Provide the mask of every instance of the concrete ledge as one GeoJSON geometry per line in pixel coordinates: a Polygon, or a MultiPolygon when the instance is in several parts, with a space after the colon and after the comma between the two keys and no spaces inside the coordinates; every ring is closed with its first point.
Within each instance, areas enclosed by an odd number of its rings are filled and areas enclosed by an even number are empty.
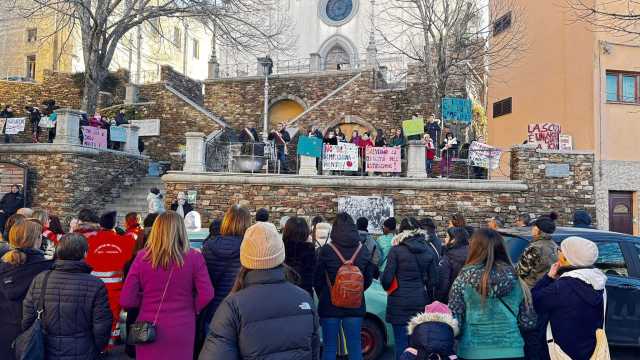
{"type": "Polygon", "coordinates": [[[217,184],[273,185],[278,186],[306,186],[350,188],[382,188],[428,190],[473,191],[482,192],[523,192],[528,190],[528,186],[522,181],[479,180],[451,179],[422,179],[383,177],[330,176],[269,175],[263,174],[223,173],[199,173],[171,171],[162,177],[163,182],[184,183],[217,184]]]}
{"type": "Polygon", "coordinates": [[[586,150],[558,150],[540,149],[536,149],[536,145],[522,144],[524,145],[516,145],[512,147],[512,150],[522,149],[527,150],[534,150],[538,153],[545,154],[555,154],[578,155],[595,155],[594,151],[586,150]]]}
{"type": "Polygon", "coordinates": [[[27,143],[11,143],[9,144],[0,144],[0,154],[7,153],[30,153],[57,154],[61,153],[66,154],[73,154],[91,156],[97,156],[104,153],[111,153],[115,155],[119,155],[137,159],[148,159],[148,156],[136,155],[130,153],[108,149],[100,149],[82,146],[83,145],[38,143],[37,144],[27,143]]]}
{"type": "MultiPolygon", "coordinates": [[[[274,74],[269,76],[269,80],[272,81],[280,79],[310,78],[319,77],[334,77],[337,75],[344,75],[353,76],[360,72],[363,72],[372,69],[369,67],[363,67],[365,68],[342,70],[321,70],[287,74],[274,74]]],[[[203,80],[203,84],[211,84],[229,82],[264,80],[264,76],[260,75],[260,76],[253,75],[251,76],[233,77],[225,78],[207,79],[203,80]]]]}

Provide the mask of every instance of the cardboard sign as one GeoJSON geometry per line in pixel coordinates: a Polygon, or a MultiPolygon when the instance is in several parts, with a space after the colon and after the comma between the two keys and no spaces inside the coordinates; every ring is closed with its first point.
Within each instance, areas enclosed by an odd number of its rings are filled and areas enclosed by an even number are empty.
{"type": "Polygon", "coordinates": [[[561,127],[559,124],[551,123],[541,123],[537,124],[528,124],[528,143],[536,145],[538,149],[559,150],[559,139],[561,132],[561,127]]]}
{"type": "Polygon", "coordinates": [[[573,150],[572,137],[571,135],[563,134],[561,134],[559,138],[559,150],[573,150]]]}
{"type": "Polygon", "coordinates": [[[475,141],[473,141],[469,148],[469,162],[474,166],[494,170],[498,169],[500,162],[501,155],[502,151],[491,146],[486,144],[475,141]]]}
{"type": "Polygon", "coordinates": [[[326,145],[324,146],[322,166],[323,170],[346,171],[358,171],[358,148],[356,145],[347,143],[341,143],[337,145],[326,145]]]}
{"type": "Polygon", "coordinates": [[[390,172],[397,173],[401,172],[401,148],[397,147],[366,147],[366,172],[390,172]]]}
{"type": "Polygon", "coordinates": [[[39,124],[37,125],[42,128],[52,128],[56,127],[55,123],[47,116],[45,116],[41,117],[39,124]]]}
{"type": "Polygon", "coordinates": [[[5,134],[10,135],[14,135],[24,131],[25,130],[26,118],[7,118],[6,121],[5,134]]]}
{"type": "Polygon", "coordinates": [[[415,119],[407,120],[403,121],[402,125],[403,127],[404,136],[407,137],[405,136],[419,135],[424,133],[424,122],[423,118],[413,118],[415,119]]]}
{"type": "Polygon", "coordinates": [[[142,137],[145,136],[160,136],[160,119],[147,119],[145,120],[131,120],[129,121],[131,125],[139,126],[139,131],[138,135],[142,137]]]}
{"type": "Polygon", "coordinates": [[[110,140],[114,142],[126,142],[126,129],[121,127],[115,126],[111,126],[110,129],[110,140]]]}
{"type": "Polygon", "coordinates": [[[6,122],[5,118],[0,118],[0,134],[4,134],[4,130],[5,122],[6,122]]]}
{"type": "Polygon", "coordinates": [[[322,144],[323,146],[322,140],[316,137],[300,136],[298,141],[297,150],[297,154],[302,156],[306,156],[310,157],[319,158],[322,156],[322,144]]]}
{"type": "Polygon", "coordinates": [[[195,205],[197,200],[197,191],[195,190],[188,190],[186,196],[187,194],[187,200],[189,204],[195,205]]]}
{"type": "Polygon", "coordinates": [[[457,121],[467,123],[471,123],[472,119],[472,104],[470,99],[456,98],[442,98],[442,119],[445,121],[457,121]]]}
{"type": "Polygon", "coordinates": [[[98,148],[102,148],[107,149],[107,130],[100,128],[88,126],[82,126],[83,138],[83,146],[98,148]]]}
{"type": "Polygon", "coordinates": [[[353,220],[362,217],[368,218],[369,222],[367,230],[371,233],[378,234],[382,233],[382,225],[385,220],[394,216],[394,207],[393,198],[389,197],[365,196],[352,196],[348,197],[342,197],[338,198],[338,212],[345,212],[352,216],[353,220]]]}

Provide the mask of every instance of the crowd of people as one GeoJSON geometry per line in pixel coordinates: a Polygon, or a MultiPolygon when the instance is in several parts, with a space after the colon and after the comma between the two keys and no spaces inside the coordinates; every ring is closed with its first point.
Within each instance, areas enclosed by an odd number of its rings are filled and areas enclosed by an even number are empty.
{"type": "MultiPolygon", "coordinates": [[[[129,356],[141,359],[336,359],[342,337],[350,360],[362,359],[361,331],[366,309],[365,292],[377,278],[387,294],[386,322],[392,326],[397,359],[549,359],[548,332],[555,347],[574,360],[590,359],[597,346],[597,330],[603,328],[605,275],[593,266],[598,256],[598,246],[586,239],[570,236],[558,246],[550,239],[556,228],[556,214],[531,219],[523,213],[517,224],[530,229],[533,238],[515,264],[493,219],[484,227],[471,227],[460,212],[450,218],[441,241],[432,218],[386,218],[380,237],[368,232],[367,218],[354,219],[346,213],[338,213],[331,222],[318,215],[309,222],[303,217],[291,216],[278,227],[269,221],[269,210],[258,208],[254,219],[246,206],[232,205],[221,219],[213,220],[201,249],[192,248],[185,223],[191,208],[183,193],[168,211],[156,203],[143,221],[137,213],[126,214],[124,223],[118,227],[115,211],[100,215],[83,208],[70,223],[66,234],[45,210],[21,208],[7,219],[0,248],[0,327],[0,353],[6,359],[21,358],[29,348],[24,345],[33,325],[39,320],[44,330],[46,359],[94,359],[105,355],[122,341],[129,356]]],[[[585,222],[583,211],[575,219],[585,222]]],[[[154,199],[163,202],[159,192],[154,199]]]]}

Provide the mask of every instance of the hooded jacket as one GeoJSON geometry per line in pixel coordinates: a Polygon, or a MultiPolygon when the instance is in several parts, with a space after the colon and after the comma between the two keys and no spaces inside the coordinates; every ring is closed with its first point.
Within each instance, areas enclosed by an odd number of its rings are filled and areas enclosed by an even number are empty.
{"type": "Polygon", "coordinates": [[[557,252],[558,246],[552,239],[550,234],[543,234],[533,239],[529,245],[524,251],[516,268],[518,276],[531,288],[548,272],[551,267],[557,260],[557,252]]]}
{"type": "Polygon", "coordinates": [[[604,313],[604,291],[607,279],[606,275],[598,269],[580,269],[566,272],[558,279],[554,280],[546,275],[540,280],[532,290],[533,303],[536,311],[542,316],[547,316],[550,320],[554,341],[560,346],[562,350],[574,360],[588,360],[593,353],[596,343],[595,331],[603,327],[604,313]]]}
{"type": "Polygon", "coordinates": [[[438,277],[437,272],[437,260],[425,239],[423,232],[419,230],[404,231],[395,237],[393,242],[399,244],[392,247],[387,258],[387,263],[381,278],[381,284],[385,290],[389,289],[394,279],[397,279],[398,289],[388,296],[386,316],[386,321],[393,325],[404,325],[414,316],[422,311],[432,300],[438,277]]]}
{"type": "Polygon", "coordinates": [[[154,213],[161,214],[165,212],[165,209],[163,199],[161,194],[157,194],[157,195],[150,192],[149,192],[147,196],[148,208],[148,212],[149,214],[154,213]]]}
{"type": "Polygon", "coordinates": [[[573,218],[573,223],[574,227],[579,228],[592,228],[592,219],[588,212],[587,212],[583,210],[578,210],[574,213],[573,218]]]}
{"type": "Polygon", "coordinates": [[[312,297],[313,293],[313,273],[315,265],[315,249],[313,244],[309,242],[288,241],[284,244],[286,257],[285,264],[289,266],[296,272],[299,277],[296,282],[297,285],[308,292],[312,297]]]}
{"type": "Polygon", "coordinates": [[[408,360],[415,359],[419,360],[430,359],[429,355],[439,355],[441,359],[445,359],[455,354],[454,349],[454,339],[459,333],[459,329],[458,322],[451,315],[442,313],[420,313],[411,319],[408,325],[409,343],[410,347],[417,350],[417,355],[411,356],[404,354],[401,360],[408,359],[408,360]]]}
{"type": "Polygon", "coordinates": [[[315,234],[315,238],[314,243],[316,248],[320,248],[322,246],[327,244],[330,240],[330,235],[332,228],[331,224],[327,223],[317,223],[314,228],[315,234]]]}
{"type": "Polygon", "coordinates": [[[456,242],[450,246],[446,246],[444,249],[442,258],[440,260],[438,268],[439,281],[436,293],[437,300],[447,304],[448,300],[449,292],[454,281],[463,267],[468,255],[469,249],[469,243],[458,243],[456,242]]]}
{"type": "Polygon", "coordinates": [[[16,266],[4,262],[0,262],[0,314],[4,314],[0,318],[0,354],[6,354],[8,359],[14,359],[11,349],[11,344],[21,331],[22,311],[22,303],[26,295],[32,280],[40,273],[51,268],[53,261],[44,259],[44,254],[39,250],[33,249],[22,249],[21,251],[26,254],[27,258],[24,264],[16,266]]]}
{"type": "Polygon", "coordinates": [[[220,235],[211,240],[207,240],[203,245],[202,251],[206,262],[208,272],[213,286],[215,290],[215,297],[203,312],[207,325],[210,322],[222,300],[227,296],[233,287],[237,275],[240,268],[240,246],[242,242],[242,237],[238,236],[226,236],[220,235]]]}

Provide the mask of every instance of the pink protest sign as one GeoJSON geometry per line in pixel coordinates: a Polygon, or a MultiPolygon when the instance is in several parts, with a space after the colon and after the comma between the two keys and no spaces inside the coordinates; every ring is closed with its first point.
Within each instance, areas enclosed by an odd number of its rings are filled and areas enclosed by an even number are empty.
{"type": "Polygon", "coordinates": [[[366,172],[391,172],[396,173],[401,172],[401,147],[366,147],[366,172]]]}
{"type": "Polygon", "coordinates": [[[542,149],[559,150],[559,139],[561,132],[561,128],[559,124],[549,123],[541,123],[537,124],[528,124],[528,143],[536,145],[538,149],[542,149]]]}
{"type": "Polygon", "coordinates": [[[97,148],[107,148],[107,130],[100,128],[88,126],[82,126],[83,138],[83,145],[85,146],[97,148]]]}

